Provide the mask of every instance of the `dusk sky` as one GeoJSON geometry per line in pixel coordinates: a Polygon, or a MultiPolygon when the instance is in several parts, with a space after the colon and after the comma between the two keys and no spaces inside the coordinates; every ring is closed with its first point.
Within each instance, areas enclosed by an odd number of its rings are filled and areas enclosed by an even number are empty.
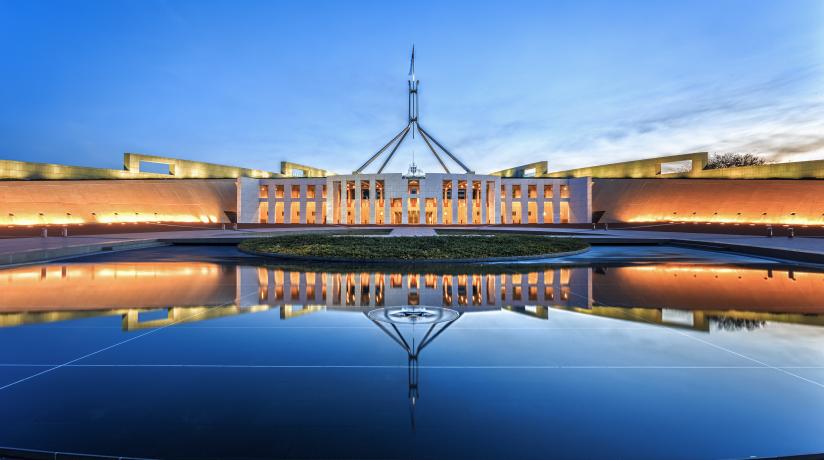
{"type": "MultiPolygon", "coordinates": [[[[414,41],[421,102],[421,125],[479,173],[546,159],[553,170],[692,151],[759,153],[778,160],[824,159],[824,1],[582,2],[242,2],[106,1],[49,2],[0,0],[0,159],[122,168],[122,152],[139,152],[277,171],[282,159],[343,172],[352,171],[405,125],[408,54],[414,41]]],[[[402,147],[389,170],[406,171],[413,149],[424,171],[438,171],[418,140],[402,147]]]]}

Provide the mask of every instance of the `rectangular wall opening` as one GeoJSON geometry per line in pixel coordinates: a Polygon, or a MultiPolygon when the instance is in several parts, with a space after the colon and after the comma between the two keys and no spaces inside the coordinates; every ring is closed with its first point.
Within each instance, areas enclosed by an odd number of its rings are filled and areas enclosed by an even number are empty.
{"type": "Polygon", "coordinates": [[[171,165],[167,163],[163,163],[144,161],[140,161],[139,168],[140,172],[172,175],[171,165]]]}
{"type": "Polygon", "coordinates": [[[553,203],[551,202],[544,202],[543,217],[543,222],[546,223],[554,223],[553,208],[553,203]]]}
{"type": "Polygon", "coordinates": [[[511,217],[511,224],[521,224],[522,222],[521,204],[522,203],[518,202],[511,203],[512,208],[511,217]]]}
{"type": "Polygon", "coordinates": [[[561,202],[560,205],[560,223],[569,223],[570,211],[568,202],[561,202]]]}
{"type": "Polygon", "coordinates": [[[673,174],[688,173],[692,170],[693,164],[692,160],[683,160],[681,161],[675,161],[663,163],[659,165],[660,170],[659,174],[673,174]]]}
{"type": "Polygon", "coordinates": [[[316,224],[316,202],[306,202],[306,212],[307,224],[316,224]]]}

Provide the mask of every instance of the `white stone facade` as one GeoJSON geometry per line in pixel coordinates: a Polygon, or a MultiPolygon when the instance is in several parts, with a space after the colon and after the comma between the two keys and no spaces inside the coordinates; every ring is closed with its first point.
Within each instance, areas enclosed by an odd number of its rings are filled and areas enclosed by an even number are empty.
{"type": "Polygon", "coordinates": [[[243,179],[243,186],[238,187],[238,221],[242,223],[379,225],[483,225],[506,224],[584,223],[591,220],[591,179],[507,178],[491,175],[467,174],[428,174],[423,177],[407,177],[399,173],[335,175],[322,178],[243,179]]]}

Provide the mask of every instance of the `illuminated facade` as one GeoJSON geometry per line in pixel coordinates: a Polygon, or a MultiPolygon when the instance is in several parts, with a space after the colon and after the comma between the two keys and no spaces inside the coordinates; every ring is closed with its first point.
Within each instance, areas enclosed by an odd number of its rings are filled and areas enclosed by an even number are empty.
{"type": "Polygon", "coordinates": [[[591,214],[591,180],[587,178],[503,178],[497,175],[436,173],[411,177],[398,173],[304,176],[312,168],[292,166],[292,176],[280,173],[275,177],[260,178],[248,177],[226,178],[223,172],[210,172],[205,168],[199,171],[207,178],[179,178],[170,172],[164,179],[142,177],[143,172],[135,172],[134,179],[110,179],[100,178],[72,179],[71,171],[60,180],[41,180],[42,174],[32,167],[28,168],[30,180],[0,180],[0,225],[65,225],[91,223],[169,222],[198,223],[341,224],[401,225],[410,224],[438,225],[580,223],[589,222],[591,214]]]}
{"type": "Polygon", "coordinates": [[[390,225],[423,224],[428,225],[529,224],[587,222],[590,217],[588,194],[590,183],[588,178],[570,179],[520,179],[502,180],[499,176],[470,174],[429,174],[424,177],[409,178],[399,174],[383,174],[332,175],[324,179],[277,179],[253,181],[254,188],[245,186],[241,192],[254,195],[245,208],[251,210],[241,213],[240,222],[280,224],[339,224],[390,225]]]}
{"type": "Polygon", "coordinates": [[[22,226],[156,222],[333,225],[525,225],[602,222],[713,222],[824,225],[824,160],[706,170],[709,154],[701,152],[552,172],[545,161],[518,166],[487,174],[477,174],[421,126],[418,106],[419,82],[415,75],[413,50],[408,83],[408,121],[401,131],[350,174],[336,174],[324,169],[283,161],[278,172],[131,153],[124,154],[122,170],[0,160],[0,225],[22,226]],[[444,171],[425,174],[413,163],[407,173],[383,172],[404,141],[417,135],[444,171]],[[159,165],[163,171],[146,172],[145,164],[159,165]],[[379,165],[375,173],[364,172],[372,164],[379,165]]]}

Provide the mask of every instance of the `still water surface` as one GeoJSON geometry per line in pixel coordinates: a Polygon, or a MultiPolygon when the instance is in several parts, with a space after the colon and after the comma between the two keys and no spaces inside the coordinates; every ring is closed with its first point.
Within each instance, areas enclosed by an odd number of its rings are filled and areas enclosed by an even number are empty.
{"type": "Polygon", "coordinates": [[[762,260],[669,248],[604,248],[542,266],[419,269],[363,266],[353,269],[282,266],[243,256],[232,249],[170,248],[0,270],[0,446],[139,457],[530,458],[565,457],[678,458],[745,458],[823,452],[824,440],[824,273],[762,260]],[[412,320],[385,322],[371,312],[410,306],[446,308],[458,312],[439,323],[412,320]]]}

